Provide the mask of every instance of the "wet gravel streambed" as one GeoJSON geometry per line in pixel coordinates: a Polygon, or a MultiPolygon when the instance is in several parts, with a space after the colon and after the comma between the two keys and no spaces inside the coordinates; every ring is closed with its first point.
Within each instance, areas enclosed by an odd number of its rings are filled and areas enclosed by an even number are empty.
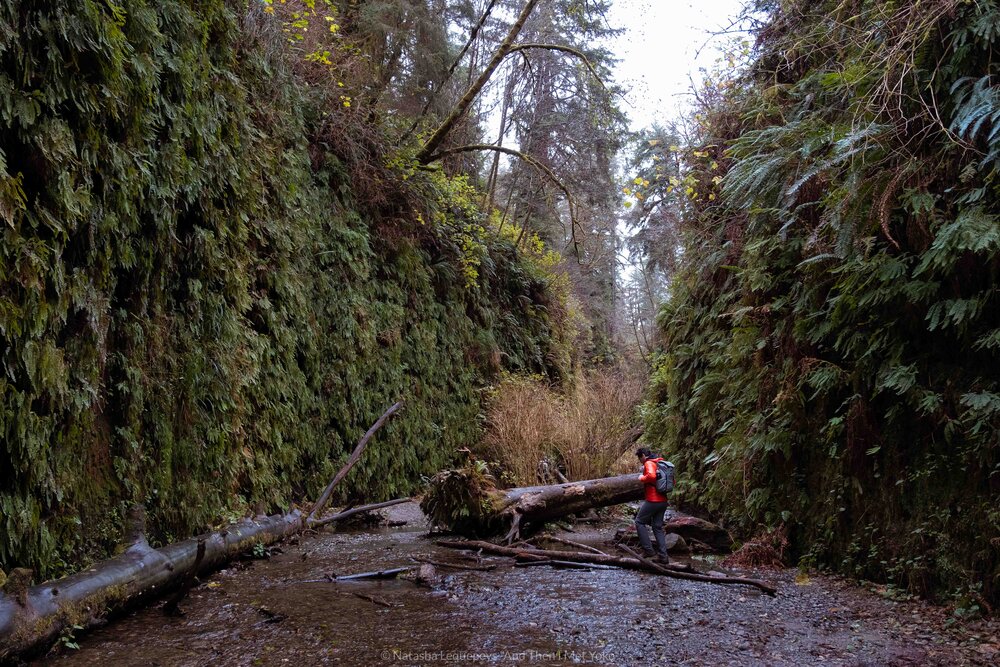
{"type": "MultiPolygon", "coordinates": [[[[412,556],[464,564],[472,562],[428,539],[422,516],[413,504],[387,509],[390,520],[408,522],[402,527],[306,536],[268,559],[238,564],[206,578],[182,604],[184,617],[166,617],[158,604],[132,613],[79,640],[79,647],[37,662],[62,667],[86,665],[132,666],[379,665],[645,665],[1000,665],[999,623],[982,621],[948,626],[947,610],[917,602],[893,602],[839,578],[797,576],[794,570],[748,574],[777,582],[781,593],[774,599],[745,586],[722,586],[664,578],[625,570],[559,570],[549,567],[510,567],[511,559],[483,559],[501,566],[485,572],[438,568],[430,587],[407,580],[340,582],[306,582],[327,576],[413,565],[412,556]]],[[[607,525],[566,536],[598,545],[614,528],[607,525]]]]}

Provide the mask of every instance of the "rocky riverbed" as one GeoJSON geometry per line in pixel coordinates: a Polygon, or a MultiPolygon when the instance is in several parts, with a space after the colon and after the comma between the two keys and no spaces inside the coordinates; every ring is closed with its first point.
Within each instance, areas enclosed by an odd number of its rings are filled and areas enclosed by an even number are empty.
{"type": "MultiPolygon", "coordinates": [[[[776,582],[781,590],[775,599],[743,586],[721,586],[664,578],[626,570],[559,570],[548,567],[513,568],[511,559],[482,558],[499,566],[487,572],[438,567],[428,583],[403,579],[329,583],[327,576],[414,565],[413,557],[469,565],[474,561],[434,545],[417,506],[408,504],[386,510],[387,520],[405,525],[306,536],[275,551],[270,558],[238,563],[205,579],[182,604],[183,617],[167,617],[158,604],[133,612],[78,640],[38,663],[66,667],[89,665],[153,667],[179,666],[334,665],[615,665],[664,664],[687,665],[996,665],[1000,659],[999,623],[986,621],[956,624],[947,609],[916,601],[892,601],[873,590],[842,579],[788,570],[744,573],[776,582]]],[[[616,523],[610,521],[563,536],[598,546],[614,533],[616,523]]],[[[695,566],[706,571],[719,566],[695,559],[695,566]]]]}

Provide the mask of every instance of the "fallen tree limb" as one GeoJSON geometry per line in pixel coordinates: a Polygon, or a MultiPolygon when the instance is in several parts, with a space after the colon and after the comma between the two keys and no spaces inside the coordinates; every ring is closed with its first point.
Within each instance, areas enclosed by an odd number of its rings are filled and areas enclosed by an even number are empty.
{"type": "MultiPolygon", "coordinates": [[[[635,569],[635,559],[618,557],[608,554],[597,554],[586,552],[545,549],[529,544],[514,547],[498,545],[491,542],[477,541],[441,540],[436,543],[449,548],[481,549],[483,552],[514,557],[519,560],[539,560],[564,559],[590,563],[604,564],[635,569]],[[460,545],[471,545],[466,548],[460,545]],[[489,549],[482,546],[489,545],[489,549]]],[[[659,567],[664,567],[674,572],[698,573],[693,567],[687,564],[677,563],[650,568],[645,566],[638,568],[647,571],[658,571],[659,567]]]]}
{"type": "Polygon", "coordinates": [[[617,546],[638,560],[642,562],[650,568],[658,570],[664,571],[667,569],[662,565],[668,565],[672,563],[668,562],[663,564],[657,563],[641,555],[626,545],[620,544],[617,546]]]}
{"type": "Polygon", "coordinates": [[[658,574],[675,578],[716,584],[745,585],[754,587],[769,595],[776,595],[777,589],[771,584],[756,579],[728,577],[717,577],[678,570],[675,566],[646,564],[641,559],[599,555],[590,553],[535,549],[520,549],[502,546],[483,541],[456,541],[442,540],[435,543],[446,548],[481,550],[487,553],[517,557],[521,552],[533,556],[540,556],[555,560],[562,560],[609,565],[658,574]]]}
{"type": "Polygon", "coordinates": [[[589,570],[600,569],[616,569],[614,566],[591,563],[583,563],[575,561],[557,560],[537,560],[519,561],[515,563],[515,567],[548,566],[559,567],[569,569],[585,569],[589,570]]]}
{"type": "Polygon", "coordinates": [[[399,567],[384,570],[365,572],[348,575],[337,576],[333,577],[333,581],[349,581],[365,579],[389,579],[396,578],[399,574],[413,570],[413,567],[399,567]]]}
{"type": "Polygon", "coordinates": [[[412,560],[421,563],[429,564],[438,567],[469,571],[491,571],[497,568],[497,564],[477,565],[467,565],[438,561],[420,557],[412,557],[412,560]]]}
{"type": "Polygon", "coordinates": [[[373,511],[407,502],[411,499],[407,498],[399,498],[393,500],[356,507],[319,519],[310,520],[308,524],[310,528],[317,528],[332,523],[344,520],[352,516],[363,513],[373,511]]]}
{"type": "Polygon", "coordinates": [[[389,608],[399,605],[394,605],[389,603],[383,599],[368,595],[358,592],[351,592],[356,597],[365,600],[377,605],[389,608]]]}
{"type": "Polygon", "coordinates": [[[413,570],[413,567],[401,567],[382,570],[370,571],[346,575],[329,574],[321,578],[295,581],[289,582],[298,584],[313,583],[335,583],[343,581],[350,581],[368,579],[389,579],[396,578],[399,574],[413,570]]]}
{"type": "Polygon", "coordinates": [[[605,552],[592,546],[570,540],[549,535],[538,537],[538,539],[551,541],[564,544],[568,546],[572,546],[590,552],[607,556],[610,555],[605,552]]]}
{"type": "Polygon", "coordinates": [[[309,512],[307,521],[312,522],[317,515],[324,509],[330,498],[335,487],[347,474],[359,460],[365,448],[372,437],[394,413],[403,407],[403,402],[399,401],[390,407],[369,429],[363,436],[345,464],[331,481],[309,512]]]}

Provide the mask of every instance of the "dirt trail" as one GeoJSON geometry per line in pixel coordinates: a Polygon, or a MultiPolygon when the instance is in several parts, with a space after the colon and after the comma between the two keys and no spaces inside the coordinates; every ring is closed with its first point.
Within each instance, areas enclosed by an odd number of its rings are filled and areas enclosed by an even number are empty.
{"type": "MultiPolygon", "coordinates": [[[[272,558],[226,569],[209,578],[184,601],[185,617],[166,618],[157,605],[133,613],[80,640],[80,648],[38,663],[66,667],[85,665],[133,666],[378,665],[582,665],[674,664],[679,665],[994,665],[999,661],[998,624],[981,622],[958,629],[944,629],[945,611],[919,602],[891,602],[842,580],[818,576],[796,583],[794,571],[762,574],[780,584],[780,596],[771,599],[749,588],[716,586],[613,570],[563,571],[545,567],[503,568],[488,572],[438,570],[444,578],[432,590],[404,580],[331,583],[299,583],[331,573],[344,574],[410,564],[410,556],[422,555],[443,561],[462,562],[454,552],[432,545],[417,507],[407,504],[387,510],[390,519],[410,522],[403,528],[309,536],[272,558]]],[[[596,544],[614,529],[605,526],[588,534],[574,533],[571,538],[596,544]]]]}

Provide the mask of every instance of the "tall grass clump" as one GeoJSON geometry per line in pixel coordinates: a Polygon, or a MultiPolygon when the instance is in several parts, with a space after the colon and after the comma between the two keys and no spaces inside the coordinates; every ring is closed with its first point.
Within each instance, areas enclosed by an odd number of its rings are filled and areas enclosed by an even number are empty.
{"type": "Polygon", "coordinates": [[[616,464],[631,447],[637,437],[639,420],[637,409],[643,390],[642,378],[630,368],[612,368],[581,373],[573,385],[561,391],[537,376],[506,375],[494,389],[488,405],[486,434],[483,443],[483,455],[499,464],[503,481],[517,485],[529,485],[539,482],[539,465],[544,459],[556,465],[568,479],[575,480],[602,477],[617,471],[616,464]]]}

